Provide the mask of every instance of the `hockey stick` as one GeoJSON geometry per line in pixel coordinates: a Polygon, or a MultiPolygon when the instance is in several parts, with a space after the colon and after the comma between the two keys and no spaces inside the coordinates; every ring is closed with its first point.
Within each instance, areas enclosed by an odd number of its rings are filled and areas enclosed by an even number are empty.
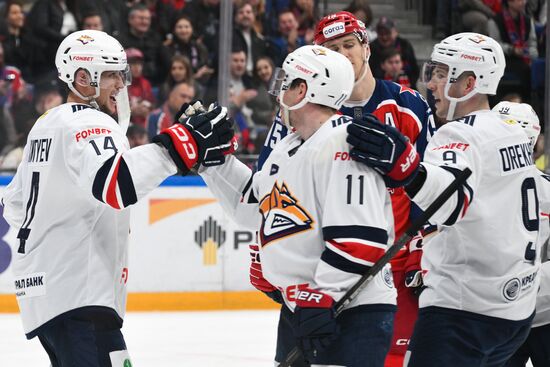
{"type": "MultiPolygon", "coordinates": [[[[465,168],[455,179],[434,201],[422,214],[413,221],[409,227],[394,244],[390,246],[382,257],[353,285],[335,305],[335,317],[339,315],[347,305],[355,299],[358,294],[378,273],[399,251],[424,225],[431,217],[451,196],[467,179],[472,173],[469,168],[465,168]]],[[[283,363],[279,364],[279,367],[291,367],[294,362],[301,356],[301,352],[298,347],[294,347],[286,357],[283,363]]]]}

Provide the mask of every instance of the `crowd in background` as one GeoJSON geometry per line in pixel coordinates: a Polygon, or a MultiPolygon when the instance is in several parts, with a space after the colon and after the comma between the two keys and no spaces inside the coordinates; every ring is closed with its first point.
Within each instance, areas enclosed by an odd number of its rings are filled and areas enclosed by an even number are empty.
{"type": "MultiPolygon", "coordinates": [[[[24,1],[0,1],[0,171],[15,170],[21,158],[27,134],[40,115],[63,102],[67,91],[56,81],[55,54],[60,43],[67,34],[80,29],[102,30],[116,37],[126,50],[132,77],[129,93],[132,116],[128,136],[132,146],[140,145],[169,125],[182,103],[201,98],[206,105],[217,99],[217,76],[220,23],[220,0],[149,0],[135,1],[113,0],[30,0],[24,1]]],[[[275,68],[280,65],[288,53],[301,46],[312,42],[315,24],[320,17],[321,5],[318,0],[235,0],[231,54],[229,61],[230,79],[230,111],[238,126],[241,153],[255,154],[259,152],[277,109],[276,101],[268,92],[268,85],[275,68]]],[[[518,100],[534,104],[540,117],[544,90],[544,66],[546,23],[546,0],[452,0],[433,2],[435,41],[458,31],[472,31],[489,35],[501,43],[506,54],[507,67],[497,99],[518,100]]],[[[389,14],[374,14],[367,0],[353,0],[344,9],[353,13],[367,24],[371,50],[370,65],[375,77],[394,81],[404,86],[416,88],[419,78],[420,66],[415,55],[414,44],[399,34],[398,25],[389,14]]]]}

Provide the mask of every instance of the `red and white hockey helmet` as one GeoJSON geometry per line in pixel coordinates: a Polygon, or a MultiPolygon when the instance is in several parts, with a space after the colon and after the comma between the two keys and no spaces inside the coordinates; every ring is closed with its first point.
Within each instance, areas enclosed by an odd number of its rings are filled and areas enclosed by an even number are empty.
{"type": "Polygon", "coordinates": [[[328,15],[321,19],[317,24],[315,31],[314,44],[321,45],[331,39],[343,36],[349,34],[354,34],[363,44],[368,44],[368,40],[367,31],[364,23],[356,18],[352,13],[345,11],[341,11],[336,13],[328,15]]]}
{"type": "Polygon", "coordinates": [[[541,130],[540,122],[535,110],[528,104],[503,101],[494,106],[492,110],[498,113],[500,117],[505,123],[512,124],[517,124],[522,127],[529,140],[531,149],[532,148],[533,150],[541,130]]]}

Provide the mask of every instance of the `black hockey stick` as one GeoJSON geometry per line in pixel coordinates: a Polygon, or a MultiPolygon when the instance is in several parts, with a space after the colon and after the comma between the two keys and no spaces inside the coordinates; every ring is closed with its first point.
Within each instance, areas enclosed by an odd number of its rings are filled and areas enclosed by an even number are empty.
{"type": "MultiPolygon", "coordinates": [[[[343,310],[358,294],[399,251],[424,225],[431,217],[452,195],[467,179],[472,173],[469,168],[465,168],[455,179],[434,201],[422,214],[413,221],[409,227],[394,244],[390,246],[382,257],[355,283],[335,305],[335,316],[338,316],[343,310]]],[[[286,357],[283,363],[279,364],[279,367],[291,367],[294,362],[301,356],[301,352],[298,347],[294,347],[286,357]]]]}

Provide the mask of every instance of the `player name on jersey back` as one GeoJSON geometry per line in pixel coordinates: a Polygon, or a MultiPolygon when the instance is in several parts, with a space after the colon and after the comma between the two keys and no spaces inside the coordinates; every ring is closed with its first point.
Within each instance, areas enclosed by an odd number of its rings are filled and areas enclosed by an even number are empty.
{"type": "Polygon", "coordinates": [[[39,138],[30,140],[28,148],[29,152],[27,160],[28,163],[45,163],[49,161],[50,155],[50,151],[52,140],[52,138],[48,137],[46,138],[39,138]]]}
{"type": "Polygon", "coordinates": [[[506,146],[499,149],[499,152],[501,160],[501,174],[506,175],[518,170],[523,169],[527,169],[534,164],[532,156],[528,143],[521,143],[523,144],[518,144],[506,146]]]}

